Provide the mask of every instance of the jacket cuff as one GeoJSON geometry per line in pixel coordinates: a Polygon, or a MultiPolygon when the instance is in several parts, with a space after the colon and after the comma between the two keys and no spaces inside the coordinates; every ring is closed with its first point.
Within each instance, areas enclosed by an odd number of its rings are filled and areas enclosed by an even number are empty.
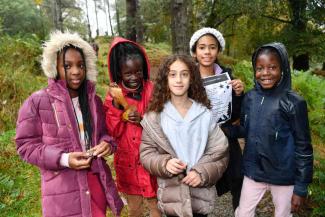
{"type": "Polygon", "coordinates": [[[297,195],[302,197],[306,197],[308,193],[308,184],[298,183],[300,184],[296,184],[294,187],[293,193],[297,195]]]}
{"type": "Polygon", "coordinates": [[[108,135],[106,135],[100,139],[100,143],[102,141],[108,142],[107,143],[111,144],[112,151],[111,152],[111,153],[115,153],[115,152],[117,148],[117,144],[115,140],[110,136],[108,135]]]}
{"type": "Polygon", "coordinates": [[[44,150],[44,161],[43,159],[44,164],[43,164],[45,169],[52,170],[64,169],[65,167],[61,165],[60,164],[61,155],[63,154],[64,150],[52,147],[47,146],[44,150]]]}

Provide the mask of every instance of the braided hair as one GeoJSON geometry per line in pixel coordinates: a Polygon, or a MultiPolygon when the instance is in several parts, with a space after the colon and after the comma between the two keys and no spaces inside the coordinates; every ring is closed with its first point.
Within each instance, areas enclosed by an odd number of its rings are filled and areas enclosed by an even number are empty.
{"type": "MultiPolygon", "coordinates": [[[[92,119],[88,102],[88,96],[87,89],[86,78],[85,78],[82,83],[78,90],[79,102],[83,120],[85,132],[86,150],[89,150],[91,146],[92,140],[92,127],[91,123],[92,119]]],[[[68,49],[74,49],[79,52],[82,58],[83,62],[86,63],[84,54],[81,48],[73,46],[74,45],[69,45],[64,47],[62,51],[63,53],[63,62],[65,66],[65,55],[68,49]]],[[[87,73],[87,68],[86,64],[84,64],[85,70],[86,75],[87,73]]],[[[66,68],[64,66],[65,74],[66,75],[67,73],[66,68]]]]}
{"type": "Polygon", "coordinates": [[[111,51],[109,59],[111,63],[109,67],[113,82],[119,83],[122,81],[121,68],[122,64],[131,59],[137,59],[141,60],[142,64],[143,74],[143,78],[144,80],[148,80],[149,76],[148,75],[148,66],[146,60],[146,59],[141,48],[134,44],[129,42],[124,42],[126,43],[120,43],[113,47],[111,51]]]}

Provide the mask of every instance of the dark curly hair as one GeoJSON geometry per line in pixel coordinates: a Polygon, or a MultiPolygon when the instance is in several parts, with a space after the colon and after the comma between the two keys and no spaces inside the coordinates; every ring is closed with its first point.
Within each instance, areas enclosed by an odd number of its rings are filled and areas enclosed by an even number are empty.
{"type": "Polygon", "coordinates": [[[170,91],[168,87],[168,76],[171,64],[178,60],[186,64],[189,69],[190,73],[190,85],[188,91],[188,97],[205,106],[210,109],[211,107],[210,102],[206,94],[206,92],[201,79],[199,70],[192,58],[186,55],[172,55],[167,57],[160,66],[158,72],[157,76],[155,80],[155,84],[153,94],[149,105],[147,111],[161,112],[164,108],[164,104],[171,98],[170,91]]]}

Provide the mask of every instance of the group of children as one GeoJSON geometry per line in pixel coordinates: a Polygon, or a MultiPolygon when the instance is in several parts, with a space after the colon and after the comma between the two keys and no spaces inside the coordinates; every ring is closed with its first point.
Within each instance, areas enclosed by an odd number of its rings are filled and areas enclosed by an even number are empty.
{"type": "Polygon", "coordinates": [[[217,57],[225,48],[225,40],[220,32],[211,28],[203,28],[194,33],[189,43],[191,57],[184,55],[173,55],[166,58],[160,66],[154,84],[150,79],[150,67],[147,55],[142,47],[134,42],[118,37],[112,43],[107,57],[110,83],[104,104],[96,94],[95,85],[97,74],[95,53],[91,46],[76,34],[55,32],[44,45],[42,68],[48,79],[48,86],[32,94],[23,104],[18,115],[16,135],[17,151],[24,160],[39,167],[41,172],[42,200],[42,216],[86,216],[101,217],[106,216],[106,209],[110,208],[114,216],[120,216],[123,205],[121,198],[125,198],[128,208],[128,215],[134,217],[143,216],[145,203],[151,216],[207,216],[215,207],[216,196],[231,191],[235,216],[241,217],[254,216],[256,207],[266,190],[271,191],[275,208],[275,217],[290,216],[299,209],[307,194],[307,186],[312,181],[313,156],[308,123],[306,102],[292,90],[288,55],[283,45],[279,43],[266,44],[256,50],[252,58],[255,87],[244,95],[244,84],[238,79],[233,79],[231,70],[220,65],[217,57]],[[232,95],[231,118],[221,125],[215,122],[212,106],[216,104],[214,96],[209,98],[203,85],[202,79],[227,72],[231,79],[232,95]],[[104,157],[114,153],[115,183],[104,157]],[[243,155],[237,138],[246,138],[243,155]]]}

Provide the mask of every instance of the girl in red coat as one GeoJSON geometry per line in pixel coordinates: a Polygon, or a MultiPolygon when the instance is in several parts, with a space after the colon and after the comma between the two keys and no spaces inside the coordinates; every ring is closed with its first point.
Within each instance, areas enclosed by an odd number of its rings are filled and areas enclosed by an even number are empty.
{"type": "Polygon", "coordinates": [[[141,142],[142,128],[139,124],[146,109],[149,102],[153,87],[149,79],[150,74],[148,58],[143,48],[131,41],[118,37],[113,40],[108,56],[108,67],[111,84],[104,103],[106,114],[106,123],[109,133],[115,138],[118,143],[118,147],[114,157],[114,164],[116,172],[116,178],[118,190],[123,193],[127,200],[129,216],[142,216],[144,202],[147,202],[150,212],[150,216],[161,216],[160,212],[157,207],[156,191],[157,189],[156,177],[151,176],[142,166],[139,159],[139,147],[141,142]]]}

